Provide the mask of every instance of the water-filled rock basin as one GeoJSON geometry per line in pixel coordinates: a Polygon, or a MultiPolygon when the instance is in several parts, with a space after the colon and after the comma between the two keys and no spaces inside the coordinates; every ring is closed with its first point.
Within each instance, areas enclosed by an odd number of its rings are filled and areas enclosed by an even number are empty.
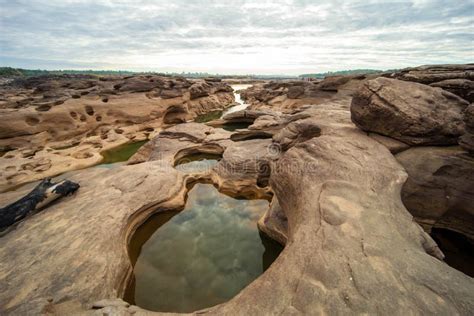
{"type": "Polygon", "coordinates": [[[164,312],[190,312],[219,304],[229,300],[264,272],[277,257],[282,249],[277,243],[260,234],[257,228],[257,221],[269,207],[268,201],[239,199],[222,194],[211,184],[197,183],[189,192],[185,208],[179,212],[166,212],[155,214],[139,228],[132,239],[129,251],[132,261],[136,261],[134,268],[134,279],[128,291],[126,299],[145,309],[164,312]]]}
{"type": "Polygon", "coordinates": [[[148,140],[143,140],[145,141],[140,141],[136,142],[128,143],[106,151],[102,152],[101,154],[104,158],[100,164],[111,164],[119,162],[127,161],[131,156],[137,152],[139,148],[145,144],[148,140]]]}
{"type": "Polygon", "coordinates": [[[175,167],[178,170],[189,173],[196,172],[203,172],[208,171],[214,167],[219,161],[222,157],[222,155],[214,154],[202,153],[198,153],[200,154],[195,154],[188,156],[183,157],[176,162],[175,167]]]}

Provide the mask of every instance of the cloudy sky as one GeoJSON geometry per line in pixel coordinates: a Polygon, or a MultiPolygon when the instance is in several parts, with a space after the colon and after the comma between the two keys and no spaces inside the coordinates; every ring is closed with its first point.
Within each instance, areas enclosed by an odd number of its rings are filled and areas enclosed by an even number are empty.
{"type": "Polygon", "coordinates": [[[474,0],[338,0],[328,1],[306,0],[204,1],[168,0],[164,1],[124,0],[0,0],[0,66],[51,69],[116,69],[166,71],[204,71],[214,73],[231,73],[292,74],[361,68],[385,69],[437,63],[457,63],[474,62],[474,0]]]}

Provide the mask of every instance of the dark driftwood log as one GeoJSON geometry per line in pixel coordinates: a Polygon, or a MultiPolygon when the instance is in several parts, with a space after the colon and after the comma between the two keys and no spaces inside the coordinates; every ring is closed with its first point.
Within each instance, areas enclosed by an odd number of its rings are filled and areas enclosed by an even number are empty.
{"type": "Polygon", "coordinates": [[[80,186],[76,183],[66,180],[61,181],[57,183],[53,182],[48,178],[43,180],[28,194],[17,201],[7,206],[0,209],[0,232],[12,225],[28,216],[38,212],[47,205],[58,198],[74,193],[80,186]]]}

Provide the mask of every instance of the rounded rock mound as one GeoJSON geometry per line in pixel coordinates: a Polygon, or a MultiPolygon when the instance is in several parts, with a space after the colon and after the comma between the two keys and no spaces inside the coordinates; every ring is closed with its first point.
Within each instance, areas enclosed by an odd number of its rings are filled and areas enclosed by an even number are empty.
{"type": "Polygon", "coordinates": [[[358,127],[365,131],[374,132],[397,139],[411,145],[448,145],[457,143],[457,138],[464,133],[463,111],[468,106],[468,102],[457,96],[444,90],[417,83],[381,77],[367,81],[354,95],[351,106],[351,119],[358,127]]]}

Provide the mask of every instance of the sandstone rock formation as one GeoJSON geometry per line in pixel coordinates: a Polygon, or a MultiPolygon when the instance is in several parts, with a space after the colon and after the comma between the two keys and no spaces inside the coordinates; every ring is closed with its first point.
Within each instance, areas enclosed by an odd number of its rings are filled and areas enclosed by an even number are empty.
{"type": "Polygon", "coordinates": [[[256,84],[241,92],[241,97],[255,109],[259,109],[266,108],[274,110],[278,110],[297,109],[306,104],[320,104],[329,101],[339,102],[343,99],[345,103],[364,81],[368,79],[377,77],[377,75],[361,75],[357,76],[334,76],[328,77],[322,80],[308,81],[272,81],[267,83],[256,84]]]}
{"type": "MultiPolygon", "coordinates": [[[[214,315],[371,314],[471,314],[474,310],[474,280],[443,262],[443,255],[429,235],[418,225],[403,204],[400,193],[407,176],[419,175],[441,200],[439,187],[448,188],[457,199],[467,197],[458,185],[469,177],[471,160],[462,161],[467,155],[458,148],[419,148],[410,148],[386,136],[370,135],[355,126],[351,119],[350,96],[368,80],[353,78],[337,87],[351,87],[346,90],[324,91],[318,88],[317,95],[328,93],[330,97],[304,98],[312,102],[303,106],[304,99],[288,99],[289,88],[306,85],[269,86],[269,96],[280,89],[282,94],[266,102],[256,101],[249,110],[234,113],[210,124],[184,123],[162,130],[130,159],[129,165],[108,170],[93,168],[74,172],[70,179],[82,184],[76,196],[68,197],[24,222],[2,239],[0,273],[5,281],[0,290],[0,307],[3,314],[14,315],[25,313],[76,314],[92,315],[117,314],[151,315],[156,314],[121,301],[132,268],[127,251],[127,244],[135,229],[155,212],[180,209],[184,206],[187,191],[196,180],[214,183],[220,190],[238,196],[264,197],[272,200],[271,207],[258,223],[262,231],[286,247],[267,271],[228,302],[198,312],[214,315]],[[223,156],[213,169],[200,172],[181,172],[172,167],[182,158],[197,153],[215,153],[223,156]],[[219,127],[244,121],[250,125],[230,132],[219,127]],[[402,156],[431,157],[426,169],[420,168],[417,160],[402,156]],[[395,159],[392,152],[400,152],[395,159]]],[[[466,103],[457,97],[448,97],[442,89],[422,86],[435,94],[461,107],[466,103]]],[[[23,194],[22,190],[0,194],[0,204],[6,204],[23,194]]],[[[450,211],[441,210],[438,224],[455,222],[450,211]]],[[[422,95],[415,99],[408,89],[408,96],[424,107],[430,107],[422,95]]],[[[458,118],[458,112],[440,105],[452,118],[458,118]]],[[[440,125],[445,123],[439,114],[434,114],[440,125]]],[[[441,137],[451,140],[448,133],[441,133],[441,137]]],[[[441,126],[436,133],[451,129],[441,126]]],[[[418,84],[402,82],[411,85],[418,91],[418,84]]],[[[412,120],[423,126],[424,120],[412,120]]],[[[293,96],[302,92],[296,88],[293,96]]]]}
{"type": "Polygon", "coordinates": [[[224,82],[218,82],[152,75],[144,75],[121,77],[65,76],[47,76],[19,79],[8,84],[0,86],[0,114],[2,118],[0,129],[0,191],[31,181],[96,164],[102,160],[101,152],[123,144],[150,138],[157,134],[164,124],[173,124],[190,120],[198,115],[217,110],[222,110],[233,102],[232,88],[224,82]],[[197,95],[193,92],[196,86],[202,86],[205,93],[197,95]]]}
{"type": "Polygon", "coordinates": [[[467,101],[455,95],[440,89],[434,88],[421,84],[385,78],[378,78],[366,82],[363,86],[354,96],[351,107],[351,116],[354,123],[363,130],[377,133],[394,138],[411,145],[448,145],[457,143],[457,138],[464,133],[463,111],[468,105],[467,101]]]}
{"type": "Polygon", "coordinates": [[[465,65],[429,65],[404,69],[403,70],[385,75],[397,79],[416,82],[442,88],[465,99],[470,102],[474,102],[474,64],[469,64],[465,65]]]}
{"type": "MultiPolygon", "coordinates": [[[[229,302],[205,310],[209,314],[313,313],[317,311],[336,313],[392,313],[416,311],[435,313],[467,313],[473,309],[474,282],[467,276],[451,268],[438,259],[443,257],[432,240],[414,221],[401,202],[399,193],[406,177],[405,171],[386,148],[352,125],[348,106],[329,103],[308,107],[293,114],[273,115],[279,127],[271,126],[274,139],[258,139],[232,142],[230,132],[196,123],[181,124],[166,130],[138,152],[136,164],[110,170],[91,169],[79,172],[70,178],[84,184],[77,195],[33,217],[8,234],[0,250],[3,260],[0,272],[5,278],[7,286],[0,291],[0,301],[6,313],[13,314],[25,311],[53,311],[64,310],[85,312],[98,300],[121,296],[131,268],[125,245],[134,229],[154,212],[178,208],[184,205],[186,185],[200,179],[213,182],[224,191],[259,196],[274,194],[272,207],[258,223],[262,230],[286,246],[282,254],[264,274],[229,302]],[[184,174],[171,167],[180,157],[202,151],[222,153],[224,157],[214,169],[203,174],[184,174]],[[85,247],[90,250],[78,259],[77,252],[85,247]],[[308,135],[304,126],[310,126],[315,133],[308,135]],[[35,274],[34,279],[21,272],[26,270],[35,274]],[[29,265],[33,256],[41,264],[29,265]],[[271,151],[272,145],[287,150],[271,151]],[[259,168],[259,162],[265,162],[265,168],[259,168]]],[[[114,301],[101,301],[90,313],[116,312],[146,314],[139,308],[114,301]]],[[[1,195],[3,200],[14,197],[18,192],[1,195]]]]}
{"type": "Polygon", "coordinates": [[[464,148],[466,150],[473,156],[474,156],[474,104],[472,104],[468,106],[464,112],[465,134],[460,137],[459,142],[460,146],[464,148]]]}
{"type": "Polygon", "coordinates": [[[459,147],[420,147],[409,149],[397,155],[396,158],[408,173],[408,178],[403,187],[401,196],[404,204],[416,218],[422,224],[429,229],[433,227],[450,229],[458,232],[474,240],[474,158],[470,157],[459,147]]]}

